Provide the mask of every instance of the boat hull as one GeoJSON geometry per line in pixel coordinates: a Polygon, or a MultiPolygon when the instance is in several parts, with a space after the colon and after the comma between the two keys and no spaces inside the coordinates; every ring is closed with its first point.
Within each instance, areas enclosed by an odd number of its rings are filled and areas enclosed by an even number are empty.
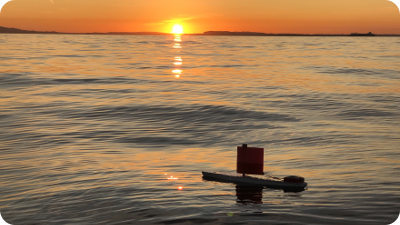
{"type": "Polygon", "coordinates": [[[306,189],[307,183],[306,182],[298,183],[293,183],[281,181],[279,180],[263,179],[247,176],[237,176],[214,173],[206,172],[202,171],[203,177],[203,179],[213,181],[223,182],[230,183],[234,183],[239,185],[248,186],[260,186],[277,189],[282,189],[286,191],[302,191],[306,189]]]}

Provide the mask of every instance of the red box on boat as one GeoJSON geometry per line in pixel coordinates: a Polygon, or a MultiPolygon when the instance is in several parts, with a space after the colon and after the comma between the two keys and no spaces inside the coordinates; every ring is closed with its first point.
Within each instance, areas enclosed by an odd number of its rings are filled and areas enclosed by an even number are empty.
{"type": "Polygon", "coordinates": [[[242,146],[238,146],[237,149],[237,173],[252,174],[258,174],[263,175],[264,152],[264,148],[251,147],[247,147],[247,146],[248,145],[244,144],[242,146]]]}

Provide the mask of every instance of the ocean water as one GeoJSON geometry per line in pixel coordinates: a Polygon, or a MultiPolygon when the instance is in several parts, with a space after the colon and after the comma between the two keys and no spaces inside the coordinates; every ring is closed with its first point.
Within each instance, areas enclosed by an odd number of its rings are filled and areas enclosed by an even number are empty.
{"type": "Polygon", "coordinates": [[[343,224],[381,225],[392,223],[400,213],[400,37],[274,37],[181,36],[55,35],[24,35],[0,34],[0,212],[4,219],[13,225],[26,224],[343,224]],[[236,147],[242,143],[265,148],[265,173],[272,176],[301,175],[309,183],[308,189],[297,193],[271,189],[245,188],[232,184],[204,181],[200,171],[234,172],[236,164],[236,147]]]}

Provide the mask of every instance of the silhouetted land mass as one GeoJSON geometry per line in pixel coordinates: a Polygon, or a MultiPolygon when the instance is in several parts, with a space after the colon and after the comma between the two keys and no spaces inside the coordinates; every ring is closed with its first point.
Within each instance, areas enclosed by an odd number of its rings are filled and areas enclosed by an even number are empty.
{"type": "Polygon", "coordinates": [[[0,33],[13,33],[30,34],[54,34],[58,32],[52,31],[37,31],[25,30],[21,29],[13,28],[4,27],[0,26],[0,33]]]}
{"type": "MultiPolygon", "coordinates": [[[[220,36],[329,36],[367,36],[371,37],[376,36],[400,36],[400,34],[373,34],[372,32],[366,33],[337,34],[302,34],[280,33],[272,33],[250,32],[243,32],[221,31],[205,31],[207,32],[196,34],[185,34],[188,35],[208,35],[213,36],[211,35],[220,36]]],[[[170,35],[169,33],[153,32],[103,32],[81,33],[55,32],[56,31],[36,31],[13,28],[4,27],[0,26],[0,33],[29,34],[64,34],[97,35],[170,35]]]]}
{"type": "Polygon", "coordinates": [[[39,31],[25,30],[21,29],[4,27],[0,26],[0,33],[7,33],[26,34],[95,34],[108,35],[106,34],[113,35],[164,35],[164,33],[156,32],[113,32],[99,33],[93,32],[95,33],[71,33],[65,32],[45,31],[39,31]]]}
{"type": "Polygon", "coordinates": [[[350,36],[377,36],[371,32],[367,33],[351,33],[350,36]]]}
{"type": "Polygon", "coordinates": [[[267,36],[269,35],[265,33],[255,32],[240,32],[222,31],[207,31],[202,34],[203,35],[219,35],[236,36],[267,36]]]}
{"type": "MultiPolygon", "coordinates": [[[[371,32],[367,33],[361,33],[341,34],[301,34],[281,33],[270,33],[250,32],[241,32],[221,31],[208,31],[201,34],[204,35],[218,35],[225,36],[223,35],[230,36],[378,36],[371,32]]],[[[399,34],[385,34],[383,35],[378,35],[381,36],[399,36],[399,34]]]]}
{"type": "MultiPolygon", "coordinates": [[[[166,33],[156,32],[109,32],[101,33],[95,32],[97,33],[82,33],[85,34],[92,34],[109,35],[166,35],[166,33]]],[[[70,34],[83,34],[81,33],[67,33],[70,34]]]]}

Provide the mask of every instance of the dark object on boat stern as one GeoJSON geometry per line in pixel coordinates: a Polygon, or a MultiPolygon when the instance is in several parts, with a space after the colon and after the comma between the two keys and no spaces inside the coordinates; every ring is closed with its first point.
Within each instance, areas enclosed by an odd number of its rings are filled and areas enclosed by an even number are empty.
{"type": "Polygon", "coordinates": [[[286,176],[288,177],[284,177],[284,182],[293,183],[304,183],[305,181],[306,180],[302,177],[298,176],[286,176]]]}

